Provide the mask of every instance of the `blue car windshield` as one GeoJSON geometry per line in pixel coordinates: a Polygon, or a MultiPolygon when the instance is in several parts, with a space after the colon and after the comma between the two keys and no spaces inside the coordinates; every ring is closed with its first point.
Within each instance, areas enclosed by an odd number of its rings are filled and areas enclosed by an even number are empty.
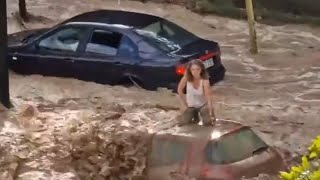
{"type": "Polygon", "coordinates": [[[199,38],[198,37],[179,26],[169,21],[165,20],[161,20],[152,23],[147,26],[140,28],[136,28],[135,30],[139,35],[143,37],[145,41],[158,48],[163,51],[168,52],[178,51],[185,46],[197,40],[199,38]]]}

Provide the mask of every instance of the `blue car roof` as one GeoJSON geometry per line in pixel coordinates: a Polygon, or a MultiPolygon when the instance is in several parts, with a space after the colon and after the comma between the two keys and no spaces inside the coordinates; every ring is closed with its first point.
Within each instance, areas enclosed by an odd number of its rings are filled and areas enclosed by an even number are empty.
{"type": "Polygon", "coordinates": [[[65,21],[64,23],[69,22],[86,22],[101,23],[108,24],[112,25],[113,24],[129,26],[131,27],[138,28],[146,26],[152,23],[157,21],[162,20],[162,18],[152,15],[135,12],[126,11],[118,10],[95,10],[97,11],[92,11],[83,13],[73,17],[65,21]]]}

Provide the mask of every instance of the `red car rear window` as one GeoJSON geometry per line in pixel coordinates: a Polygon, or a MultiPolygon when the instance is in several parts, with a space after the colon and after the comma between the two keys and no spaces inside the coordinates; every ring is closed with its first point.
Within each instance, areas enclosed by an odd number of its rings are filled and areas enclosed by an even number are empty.
{"type": "Polygon", "coordinates": [[[216,142],[211,140],[206,147],[206,156],[209,163],[218,164],[227,164],[243,160],[251,156],[253,152],[260,148],[268,146],[265,142],[261,139],[249,128],[243,128],[230,134],[222,137],[216,142]]]}

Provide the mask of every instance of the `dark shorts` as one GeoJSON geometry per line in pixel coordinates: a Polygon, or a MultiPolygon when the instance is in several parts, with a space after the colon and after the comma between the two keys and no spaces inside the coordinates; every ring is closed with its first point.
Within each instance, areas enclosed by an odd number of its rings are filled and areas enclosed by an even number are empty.
{"type": "Polygon", "coordinates": [[[209,114],[208,107],[205,105],[199,108],[196,108],[190,107],[185,110],[178,118],[178,123],[180,126],[192,123],[198,124],[200,121],[201,119],[204,126],[205,125],[212,125],[213,121],[209,114]]]}

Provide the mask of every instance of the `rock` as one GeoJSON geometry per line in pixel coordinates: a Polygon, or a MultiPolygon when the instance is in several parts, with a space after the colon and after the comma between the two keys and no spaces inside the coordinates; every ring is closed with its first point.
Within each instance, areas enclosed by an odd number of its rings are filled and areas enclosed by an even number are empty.
{"type": "Polygon", "coordinates": [[[271,116],[270,119],[273,121],[279,121],[279,118],[275,116],[271,116]]]}
{"type": "Polygon", "coordinates": [[[133,126],[128,122],[129,121],[124,120],[121,121],[121,126],[123,127],[127,127],[128,128],[133,126]]]}
{"type": "Polygon", "coordinates": [[[90,143],[86,145],[83,149],[83,151],[90,152],[92,152],[96,150],[97,148],[97,147],[96,143],[92,142],[90,142],[90,143]]]}
{"type": "Polygon", "coordinates": [[[99,173],[101,175],[104,177],[106,177],[110,175],[111,175],[111,169],[113,169],[109,166],[109,162],[108,164],[107,162],[103,164],[101,169],[99,173]]]}
{"type": "Polygon", "coordinates": [[[39,104],[38,104],[37,108],[39,112],[51,112],[55,110],[55,107],[49,105],[39,104]]]}
{"type": "Polygon", "coordinates": [[[19,163],[17,162],[12,162],[11,164],[10,162],[9,168],[10,170],[15,171],[16,171],[17,167],[18,169],[19,163]]]}
{"type": "Polygon", "coordinates": [[[30,119],[33,118],[35,115],[36,117],[37,111],[36,107],[33,106],[29,104],[24,104],[26,105],[23,105],[20,109],[19,113],[18,113],[21,119],[22,118],[30,119]]]}
{"type": "Polygon", "coordinates": [[[29,155],[29,150],[27,149],[23,149],[21,150],[18,152],[17,152],[16,156],[20,158],[21,159],[26,159],[29,155]]]}
{"type": "Polygon", "coordinates": [[[65,105],[68,109],[72,110],[76,110],[79,109],[79,105],[76,101],[72,100],[70,100],[66,102],[65,105]]]}
{"type": "Polygon", "coordinates": [[[75,101],[75,102],[80,100],[80,98],[61,98],[63,99],[59,99],[56,104],[58,106],[64,106],[67,102],[71,101],[75,101]]]}
{"type": "Polygon", "coordinates": [[[187,9],[193,9],[194,8],[196,4],[196,0],[187,0],[185,5],[187,9]]]}
{"type": "Polygon", "coordinates": [[[268,134],[272,134],[274,132],[271,130],[261,129],[263,130],[259,130],[262,132],[268,134]]]}
{"type": "Polygon", "coordinates": [[[0,174],[0,179],[7,180],[14,180],[13,175],[13,174],[8,171],[5,171],[0,174]]]}
{"type": "Polygon", "coordinates": [[[34,118],[36,118],[38,114],[38,112],[37,108],[31,105],[27,104],[26,104],[21,107],[19,112],[18,113],[18,117],[17,119],[20,124],[26,128],[30,128],[34,126],[36,126],[37,123],[34,118]]]}
{"type": "Polygon", "coordinates": [[[119,113],[122,114],[126,112],[125,108],[121,105],[117,104],[114,105],[109,108],[110,111],[114,111],[119,113]]]}
{"type": "Polygon", "coordinates": [[[81,164],[83,168],[91,172],[96,172],[97,170],[97,168],[93,165],[87,161],[83,159],[78,162],[81,164]]]}
{"type": "Polygon", "coordinates": [[[181,108],[174,106],[165,106],[160,104],[156,104],[156,108],[166,111],[173,110],[177,111],[181,108]]]}
{"type": "Polygon", "coordinates": [[[95,165],[99,165],[100,162],[101,164],[101,157],[96,155],[93,155],[88,158],[88,159],[90,163],[95,165]]]}
{"type": "Polygon", "coordinates": [[[122,115],[124,113],[115,112],[111,112],[113,111],[109,112],[106,114],[104,119],[106,120],[115,119],[119,119],[122,115]]]}

